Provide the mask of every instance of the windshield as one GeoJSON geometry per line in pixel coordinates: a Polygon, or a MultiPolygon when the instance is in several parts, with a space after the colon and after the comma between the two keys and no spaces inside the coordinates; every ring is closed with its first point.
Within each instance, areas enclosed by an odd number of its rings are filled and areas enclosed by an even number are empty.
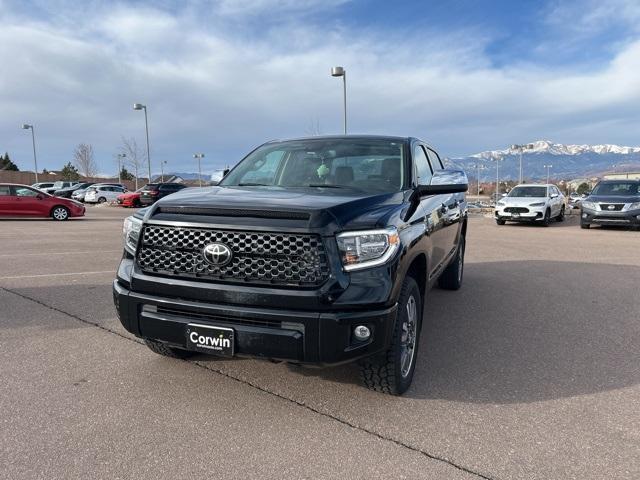
{"type": "Polygon", "coordinates": [[[512,189],[508,196],[509,197],[532,198],[547,197],[547,187],[543,186],[519,186],[512,189]]]}
{"type": "Polygon", "coordinates": [[[249,155],[219,183],[223,186],[259,186],[293,188],[338,188],[375,193],[394,192],[400,190],[404,184],[405,164],[403,142],[384,139],[315,139],[290,141],[263,145],[249,155]]]}
{"type": "Polygon", "coordinates": [[[611,196],[634,196],[640,194],[640,183],[634,182],[608,182],[606,183],[599,183],[591,193],[592,195],[611,196]]]}

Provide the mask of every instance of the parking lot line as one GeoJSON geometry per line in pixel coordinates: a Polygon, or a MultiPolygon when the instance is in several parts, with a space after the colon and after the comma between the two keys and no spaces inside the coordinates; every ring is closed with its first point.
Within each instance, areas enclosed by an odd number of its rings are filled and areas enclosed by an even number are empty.
{"type": "Polygon", "coordinates": [[[115,269],[111,269],[113,270],[101,271],[74,272],[68,273],[64,273],[42,274],[31,275],[9,276],[3,277],[0,280],[16,279],[33,278],[49,277],[66,276],[80,275],[99,274],[104,274],[108,273],[115,274],[115,269]]]}
{"type": "MultiPolygon", "coordinates": [[[[96,254],[95,250],[93,251],[81,251],[59,252],[44,252],[38,253],[16,254],[1,254],[0,258],[5,257],[12,257],[35,256],[65,255],[91,254],[96,254]]],[[[122,251],[122,248],[117,250],[101,250],[100,253],[118,253],[122,251]]]]}

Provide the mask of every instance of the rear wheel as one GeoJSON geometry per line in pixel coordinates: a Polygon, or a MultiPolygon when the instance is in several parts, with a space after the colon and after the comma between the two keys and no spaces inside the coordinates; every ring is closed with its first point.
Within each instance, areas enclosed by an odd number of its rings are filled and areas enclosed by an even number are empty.
{"type": "Polygon", "coordinates": [[[51,216],[54,220],[59,221],[63,221],[68,219],[69,217],[69,211],[66,207],[62,206],[55,206],[51,212],[51,216]]]}
{"type": "Polygon", "coordinates": [[[144,339],[144,343],[149,349],[158,354],[164,356],[174,358],[184,359],[192,356],[196,353],[191,351],[170,347],[164,343],[149,339],[144,339]]]}
{"type": "Polygon", "coordinates": [[[422,313],[421,295],[416,281],[411,277],[405,277],[401,291],[391,344],[389,348],[384,354],[362,360],[360,364],[362,380],[367,388],[380,392],[395,395],[400,395],[406,391],[411,384],[415,369],[422,313]]]}
{"type": "Polygon", "coordinates": [[[101,204],[106,202],[106,198],[104,197],[99,197],[98,199],[98,203],[100,203],[101,204]]]}
{"type": "Polygon", "coordinates": [[[449,266],[443,272],[438,281],[439,287],[443,289],[452,290],[457,290],[461,287],[462,283],[464,267],[465,237],[461,236],[455,258],[449,266]]]}

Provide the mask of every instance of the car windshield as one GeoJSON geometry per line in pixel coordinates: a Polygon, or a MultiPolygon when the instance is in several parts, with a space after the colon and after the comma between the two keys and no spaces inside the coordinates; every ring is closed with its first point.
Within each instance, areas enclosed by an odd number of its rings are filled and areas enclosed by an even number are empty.
{"type": "Polygon", "coordinates": [[[332,188],[374,193],[394,192],[399,190],[404,186],[405,167],[404,142],[388,139],[359,139],[341,138],[339,139],[319,139],[297,140],[267,144],[260,147],[245,158],[219,183],[223,186],[248,186],[294,188],[332,188]]]}
{"type": "Polygon", "coordinates": [[[508,197],[531,198],[538,198],[547,196],[547,187],[543,186],[519,186],[512,189],[508,195],[508,197]]]}
{"type": "Polygon", "coordinates": [[[634,196],[640,194],[640,183],[634,182],[609,182],[605,183],[599,183],[594,189],[591,194],[593,195],[610,196],[634,196]]]}

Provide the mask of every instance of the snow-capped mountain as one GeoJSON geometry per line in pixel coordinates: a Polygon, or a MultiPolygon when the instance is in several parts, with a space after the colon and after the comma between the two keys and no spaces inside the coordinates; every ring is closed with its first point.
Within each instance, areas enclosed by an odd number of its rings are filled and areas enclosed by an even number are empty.
{"type": "MultiPolygon", "coordinates": [[[[640,170],[640,147],[619,146],[610,144],[594,145],[568,145],[556,143],[546,140],[539,140],[520,146],[512,146],[506,149],[486,151],[471,155],[467,157],[448,159],[452,164],[467,171],[469,176],[476,177],[478,164],[482,168],[495,170],[496,160],[500,163],[500,177],[505,180],[516,180],[519,176],[520,155],[522,154],[523,174],[524,178],[533,180],[546,178],[546,165],[551,165],[550,174],[552,178],[565,179],[587,175],[591,176],[613,171],[623,171],[640,170]]],[[[491,178],[490,172],[481,172],[481,177],[491,178]]]]}

